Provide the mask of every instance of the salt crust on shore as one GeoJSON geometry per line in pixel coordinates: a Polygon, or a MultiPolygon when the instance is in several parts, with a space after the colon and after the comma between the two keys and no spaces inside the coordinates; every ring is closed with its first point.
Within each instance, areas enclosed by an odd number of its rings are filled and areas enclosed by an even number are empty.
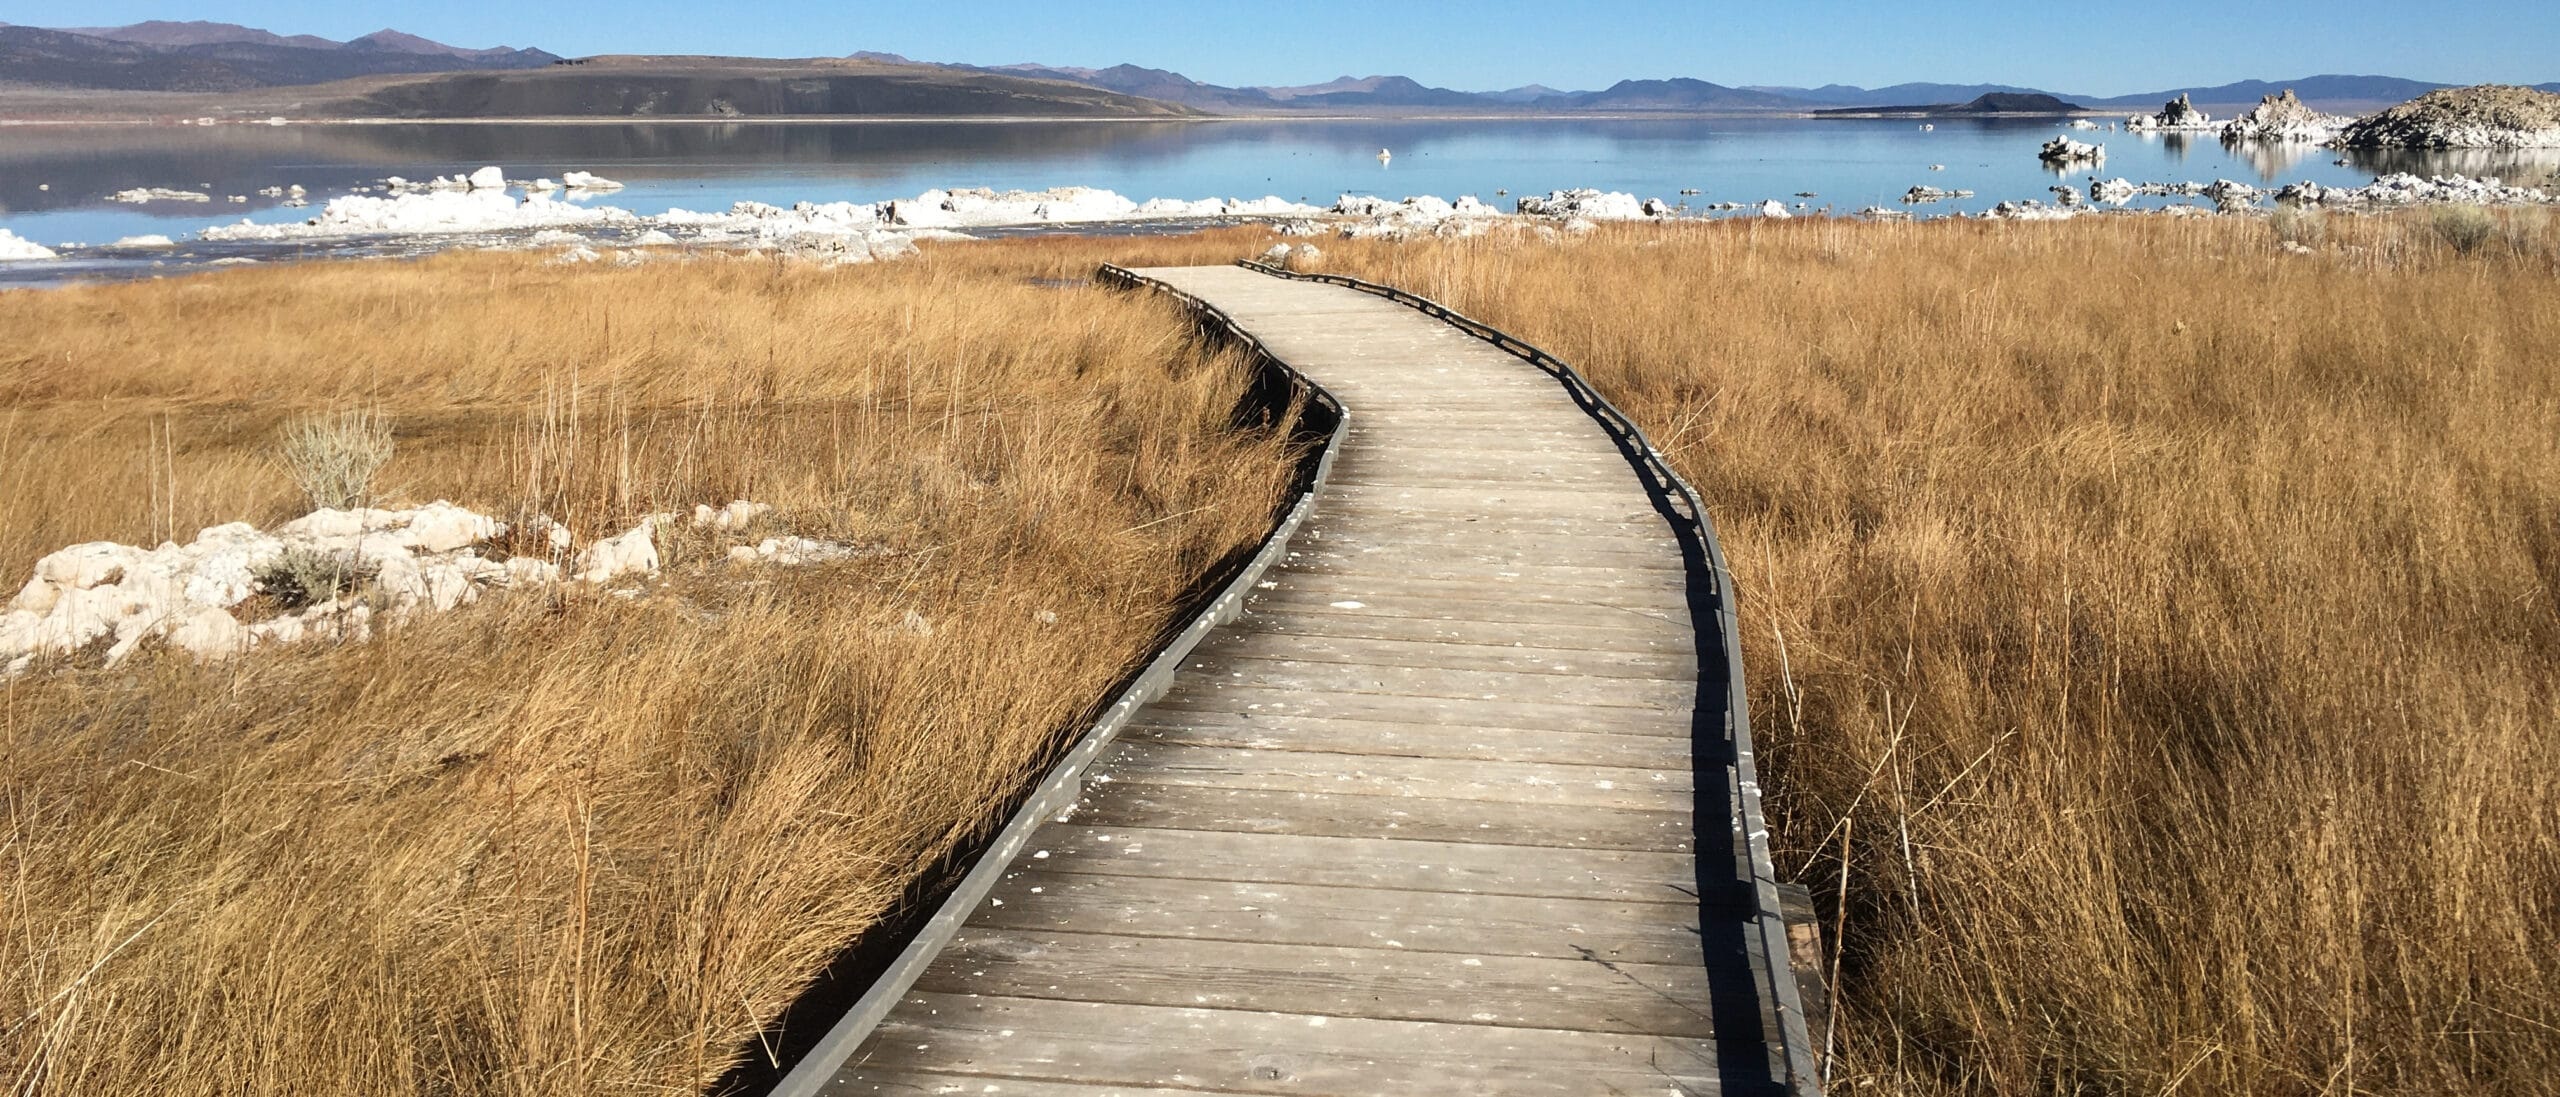
{"type": "MultiPolygon", "coordinates": [[[[366,640],[378,626],[475,602],[485,592],[574,582],[603,586],[658,572],[660,530],[678,523],[676,514],[651,515],[626,532],[594,541],[578,552],[567,528],[536,518],[551,555],[504,557],[490,544],[510,532],[506,522],[442,501],[407,509],[323,509],[264,532],[240,522],[205,528],[188,544],[166,543],[150,549],[104,541],[70,546],[38,560],[33,575],[0,613],[0,678],[23,673],[40,657],[63,656],[101,644],[110,666],[155,639],[206,660],[226,658],[258,646],[311,639],[366,640]],[[370,576],[364,589],[264,619],[244,623],[235,610],[266,590],[261,576],[289,553],[324,554],[370,576]]],[[[792,565],[852,558],[877,550],[793,536],[731,547],[732,561],[792,565]]],[[[738,499],[722,507],[697,506],[689,520],[695,528],[717,534],[741,529],[773,512],[767,505],[738,499]]]]}
{"type": "MultiPolygon", "coordinates": [[[[737,202],[723,213],[674,209],[651,217],[608,206],[587,206],[558,201],[552,189],[533,185],[520,200],[501,187],[481,186],[493,168],[419,184],[396,178],[386,181],[389,195],[347,195],[329,201],[317,216],[292,224],[241,223],[208,227],[201,236],[212,241],[268,241],[349,237],[496,235],[532,231],[534,247],[582,243],[553,233],[617,228],[648,244],[688,243],[780,249],[850,262],[905,254],[918,239],[946,238],[958,230],[1035,225],[1245,218],[1343,218],[1346,235],[1395,237],[1421,232],[1480,231],[1482,225],[1506,214],[1467,195],[1452,202],[1429,195],[1396,200],[1347,194],[1327,208],[1277,198],[1136,201],[1107,190],[1074,186],[1043,191],[941,190],[876,203],[800,203],[788,208],[757,202],[737,202]]],[[[1670,215],[1670,206],[1622,193],[1572,189],[1518,199],[1519,215],[1559,220],[1630,220],[1670,215]]],[[[586,190],[620,185],[575,171],[564,176],[586,190]]]]}
{"type": "MultiPolygon", "coordinates": [[[[698,245],[755,256],[774,252],[838,265],[904,257],[922,240],[964,239],[963,230],[1030,226],[1250,218],[1279,221],[1281,234],[1390,238],[1476,236],[1511,218],[1572,234],[1598,221],[1672,218],[1687,212],[1659,200],[1582,188],[1521,197],[1510,214],[1473,198],[1342,196],[1328,208],[1265,198],[1137,201],[1099,188],[1071,187],[1040,191],[940,190],[879,202],[798,203],[787,208],[749,200],[718,213],[676,209],[655,216],[558,200],[563,188],[547,179],[526,183],[523,199],[487,182],[502,174],[487,168],[417,184],[396,177],[386,181],[387,196],[350,195],[330,200],[319,215],[291,225],[242,223],[209,227],[201,237],[214,242],[379,237],[464,240],[495,247],[562,247],[564,263],[606,259],[596,248],[698,245]]],[[[2456,175],[2427,180],[2390,175],[2365,188],[2329,188],[2301,182],[2276,193],[2282,200],[2374,204],[2412,202],[2546,203],[2552,200],[2539,191],[2456,175]]],[[[2338,120],[2310,112],[2288,96],[2270,96],[2259,108],[2223,126],[2237,139],[2311,141],[2338,120]]],[[[2233,182],[2163,184],[2112,180],[2088,186],[2094,204],[2121,207],[2137,196],[2210,197],[2224,210],[2245,208],[2270,194],[2233,182]]],[[[2060,163],[2102,162],[2104,149],[2063,138],[2048,143],[2045,154],[2060,163]]],[[[2201,113],[2174,101],[2147,128],[2208,128],[2201,113]]],[[[2080,208],[2075,198],[2057,210],[2034,201],[2004,203],[1988,216],[2057,216],[2080,208]]],[[[621,186],[586,173],[570,172],[573,198],[621,186]]],[[[1907,204],[1970,196],[1971,192],[1919,186],[1903,197],[1907,204]]],[[[1724,202],[1709,208],[1786,217],[1784,204],[1724,202]]],[[[610,257],[625,265],[647,259],[646,254],[624,249],[610,257]]]]}

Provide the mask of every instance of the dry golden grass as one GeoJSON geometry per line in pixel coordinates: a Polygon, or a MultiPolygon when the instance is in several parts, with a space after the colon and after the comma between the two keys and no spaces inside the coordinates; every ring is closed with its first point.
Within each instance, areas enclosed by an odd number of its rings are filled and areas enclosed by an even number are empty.
{"type": "Polygon", "coordinates": [[[273,457],[279,423],[303,411],[362,406],[397,420],[393,499],[447,498],[506,516],[551,512],[590,536],[625,529],[639,514],[743,497],[779,505],[789,529],[889,546],[893,554],[791,571],[727,569],[721,540],[692,533],[671,547],[667,577],[639,600],[576,593],[495,598],[364,646],[287,648],[208,669],[171,655],[20,679],[0,699],[0,1072],[12,1094],[683,1093],[704,1087],[835,953],[881,916],[917,871],[976,830],[1145,649],[1191,583],[1266,531],[1292,465],[1285,438],[1230,429],[1242,365],[1194,346],[1170,303],[1025,278],[1090,267],[1098,243],[942,248],[911,262],[833,272],[751,262],[578,271],[492,256],[239,272],[157,284],[0,295],[0,573],[13,583],[39,554],[81,539],[156,540],[235,518],[270,524],[305,509],[273,457]]]}
{"type": "Polygon", "coordinates": [[[2517,214],[2488,245],[2460,255],[2425,219],[2331,219],[2318,256],[2286,255],[2263,223],[2115,218],[2054,225],[1770,223],[1605,231],[1582,243],[1328,244],[1327,266],[1435,296],[1572,360],[1645,425],[1717,511],[1743,592],[1750,683],[1786,873],[1814,885],[1843,943],[1831,1088],[1837,1093],[2548,1094],[2560,1067],[2560,503],[2560,230],[2517,214]]]}
{"type": "MultiPolygon", "coordinates": [[[[1094,262],[1220,262],[1268,243],[1245,231],[1199,238],[948,247],[914,264],[835,274],[746,266],[577,274],[484,258],[0,299],[0,401],[0,574],[82,537],[136,539],[299,509],[265,454],[286,412],[362,402],[399,417],[406,494],[567,515],[586,532],[661,506],[746,496],[783,503],[801,528],[897,544],[903,554],[749,585],[697,574],[714,544],[685,544],[657,597],[491,603],[377,643],[199,670],[168,660],[17,685],[1,715],[0,1065],[25,1092],[576,1092],[693,1088],[833,950],[876,918],[914,866],[949,844],[1140,648],[1177,588],[1267,519],[1283,463],[1275,442],[1216,431],[1234,370],[1201,370],[1163,306],[1022,281],[1082,277],[1094,262]],[[896,629],[910,608],[936,623],[930,639],[896,629]]],[[[2039,225],[1743,224],[1408,245],[1328,240],[1326,265],[1435,295],[1564,354],[1638,417],[1710,498],[1744,589],[1747,655],[1785,868],[1821,893],[1840,954],[1836,1093],[2536,1093],[2560,1070],[2560,735],[2560,231],[2519,218],[2465,255],[2422,217],[2287,226],[2321,254],[2288,256],[2263,224],[2138,218],[2039,225]]]]}

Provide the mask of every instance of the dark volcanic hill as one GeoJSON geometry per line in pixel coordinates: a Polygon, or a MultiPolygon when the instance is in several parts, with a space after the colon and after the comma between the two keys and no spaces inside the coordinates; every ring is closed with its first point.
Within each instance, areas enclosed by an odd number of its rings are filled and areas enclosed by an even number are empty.
{"type": "Polygon", "coordinates": [[[1813,112],[1819,116],[1878,116],[1958,117],[1972,115],[2059,115],[2076,113],[2087,109],[2054,96],[2038,93],[1993,92],[1983,94],[1963,103],[1947,104],[1830,108],[1813,112]]]}
{"type": "Polygon", "coordinates": [[[2049,94],[2033,93],[1987,93],[1954,108],[1951,113],[2059,114],[2075,112],[2085,108],[2049,94]]]}
{"type": "Polygon", "coordinates": [[[1809,104],[1831,107],[1863,107],[1871,110],[1883,109],[1886,104],[1949,104],[1960,103],[1988,94],[2014,93],[2043,94],[2040,89],[1993,84],[1904,83],[1875,88],[1836,84],[1812,88],[1751,85],[1742,89],[1775,95],[1809,104]]]}
{"type": "Polygon", "coordinates": [[[1061,82],[963,72],[918,65],[840,60],[783,61],[708,57],[605,57],[568,65],[517,71],[459,72],[413,77],[376,77],[334,85],[247,93],[224,104],[235,113],[260,114],[275,100],[277,113],[324,117],[445,118],[777,118],[823,116],[954,117],[968,116],[1181,118],[1198,113],[1178,105],[1061,82]]]}
{"type": "Polygon", "coordinates": [[[1687,77],[1662,80],[1623,80],[1609,89],[1572,96],[1563,104],[1579,110],[1616,111],[1685,111],[1786,109],[1803,107],[1802,102],[1779,95],[1725,86],[1687,77]]]}
{"type": "Polygon", "coordinates": [[[136,91],[232,91],[264,87],[307,85],[369,75],[547,67],[558,58],[544,51],[505,47],[471,51],[388,30],[343,44],[308,36],[287,37],[231,24],[155,22],[125,27],[71,31],[0,25],[0,82],[23,87],[136,91]]]}

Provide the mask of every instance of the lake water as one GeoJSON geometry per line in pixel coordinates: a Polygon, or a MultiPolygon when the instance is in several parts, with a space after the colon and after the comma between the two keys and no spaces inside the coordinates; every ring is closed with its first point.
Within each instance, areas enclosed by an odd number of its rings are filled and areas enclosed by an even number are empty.
{"type": "MultiPolygon", "coordinates": [[[[2036,147],[2063,129],[2053,119],[1938,120],[1930,133],[1911,120],[1685,118],[1630,120],[912,123],[381,124],[172,126],[21,126],[0,128],[0,226],[41,244],[100,244],[141,233],[179,237],[221,221],[298,221],[328,198],[394,174],[417,179],[495,164],[521,179],[586,169],[629,185],[591,200],[651,215],[673,207],[720,211],[735,201],[875,201],[947,186],[1035,189],[1074,185],[1108,188],[1135,199],[1275,196],[1327,205],[1340,194],[1475,196],[1508,208],[1509,196],[1586,186],[1690,203],[1783,201],[1843,212],[1891,206],[1914,184],[1976,191],[1975,198],[1914,207],[1922,215],[1986,209],[2003,199],[2047,199],[2055,182],[2086,183],[2088,170],[2055,174],[2037,162],[2036,147]],[[106,195],[137,186],[209,191],[213,203],[112,204],[106,195]],[[292,209],[256,191],[294,183],[309,189],[313,209],[292,209]]],[[[2384,170],[2461,171],[2543,180],[2558,166],[2548,160],[2364,155],[2342,164],[2338,152],[2304,146],[2227,149],[2210,136],[2080,133],[2110,151],[2102,175],[2134,180],[2365,183],[2384,170]]]]}

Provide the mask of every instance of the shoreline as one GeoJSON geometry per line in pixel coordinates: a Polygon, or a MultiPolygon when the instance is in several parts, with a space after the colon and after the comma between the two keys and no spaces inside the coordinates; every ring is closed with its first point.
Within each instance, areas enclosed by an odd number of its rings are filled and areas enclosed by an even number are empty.
{"type": "Polygon", "coordinates": [[[2070,113],[1864,114],[1835,114],[1807,111],[1642,111],[1480,114],[1462,113],[1374,114],[1246,114],[1179,116],[930,115],[634,116],[622,115],[566,116],[383,118],[379,117],[247,118],[166,117],[0,118],[0,127],[67,126],[261,126],[277,128],[318,125],[347,126],[448,125],[847,125],[942,124],[1004,125],[1054,123],[1165,124],[1269,122],[1517,122],[1737,120],[1842,121],[1925,119],[1960,121],[1971,119],[2015,120],[2120,117],[2120,112],[2092,110],[2070,113]]]}

